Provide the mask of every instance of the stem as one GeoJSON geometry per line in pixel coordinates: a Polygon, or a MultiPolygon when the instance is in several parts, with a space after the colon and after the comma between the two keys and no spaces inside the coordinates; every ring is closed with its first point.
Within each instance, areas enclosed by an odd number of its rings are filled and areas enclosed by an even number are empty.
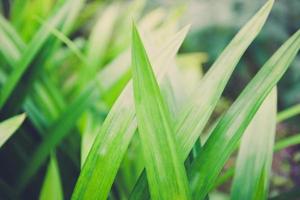
{"type": "Polygon", "coordinates": [[[300,114],[300,104],[296,104],[298,105],[295,105],[278,113],[277,118],[277,122],[280,122],[286,120],[299,114],[300,114]]]}

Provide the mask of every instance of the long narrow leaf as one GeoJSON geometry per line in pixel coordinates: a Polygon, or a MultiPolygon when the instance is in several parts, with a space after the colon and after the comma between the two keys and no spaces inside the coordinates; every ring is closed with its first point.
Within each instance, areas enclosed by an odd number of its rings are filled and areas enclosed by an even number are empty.
{"type": "MultiPolygon", "coordinates": [[[[273,0],[269,0],[257,13],[239,32],[229,44],[204,77],[197,88],[193,91],[191,96],[188,99],[186,105],[179,111],[178,118],[176,119],[176,134],[179,145],[180,153],[182,158],[187,158],[187,157],[193,146],[199,137],[202,131],[218,101],[232,72],[243,54],[260,31],[266,20],[269,14],[273,4],[273,0]]],[[[144,198],[147,196],[147,191],[146,177],[145,173],[139,178],[145,181],[139,180],[131,194],[131,199],[139,199],[144,198]],[[143,196],[139,196],[140,193],[143,196]]]]}
{"type": "MultiPolygon", "coordinates": [[[[121,162],[137,126],[135,119],[135,115],[132,90],[132,85],[130,82],[123,91],[113,106],[105,120],[101,129],[96,138],[83,167],[71,199],[91,199],[95,198],[102,199],[106,199],[121,162]]],[[[169,40],[157,54],[156,58],[154,58],[155,63],[153,63],[155,70],[158,74],[163,74],[161,69],[158,68],[168,65],[169,60],[175,56],[187,32],[188,28],[184,28],[169,40]]]]}
{"type": "Polygon", "coordinates": [[[179,115],[180,116],[177,121],[177,131],[178,141],[182,142],[183,153],[182,157],[186,157],[192,148],[202,131],[218,101],[234,69],[241,57],[248,47],[258,34],[262,28],[269,14],[273,4],[274,0],[269,0],[258,12],[239,32],[233,39],[220,56],[214,63],[209,71],[205,75],[200,84],[192,93],[192,95],[189,99],[190,102],[182,110],[179,115]]]}
{"type": "MultiPolygon", "coordinates": [[[[289,147],[300,144],[300,137],[299,133],[297,133],[291,136],[280,140],[276,142],[273,149],[274,153],[275,153],[289,147]]],[[[227,181],[231,178],[233,177],[235,169],[236,168],[232,167],[228,169],[227,170],[223,175],[219,177],[215,184],[214,188],[216,188],[221,185],[227,181]]]]}
{"type": "Polygon", "coordinates": [[[66,136],[74,126],[79,118],[83,112],[93,101],[95,97],[95,91],[94,84],[92,84],[84,90],[80,96],[75,99],[52,125],[46,130],[49,134],[45,137],[43,142],[38,146],[35,152],[32,156],[28,164],[20,174],[16,187],[18,191],[22,191],[26,187],[27,183],[31,180],[32,176],[37,172],[40,167],[47,158],[50,153],[66,136]]]}
{"type": "Polygon", "coordinates": [[[132,56],[133,80],[135,103],[139,132],[142,145],[144,158],[151,195],[153,199],[189,199],[189,191],[183,161],[179,156],[172,128],[171,116],[166,104],[163,100],[149,60],[135,25],[133,25],[132,48],[132,56]]]}
{"type": "Polygon", "coordinates": [[[267,198],[269,176],[269,172],[271,168],[276,127],[276,115],[277,99],[276,90],[275,87],[266,99],[265,99],[246,130],[242,138],[239,152],[236,165],[235,175],[233,181],[231,196],[231,199],[235,200],[244,199],[242,200],[265,199],[267,198]]]}
{"type": "MultiPolygon", "coordinates": [[[[17,86],[25,72],[28,71],[30,64],[36,55],[45,43],[51,34],[51,33],[49,29],[46,24],[37,32],[35,36],[27,47],[24,53],[20,59],[17,63],[14,71],[10,75],[7,80],[6,83],[0,92],[0,109],[2,110],[4,105],[17,86]]],[[[54,27],[58,26],[66,15],[68,11],[69,5],[70,7],[70,2],[68,2],[65,6],[61,8],[57,14],[52,18],[50,18],[49,25],[53,26],[54,27]]]]}
{"type": "Polygon", "coordinates": [[[58,164],[55,156],[53,155],[52,155],[48,166],[46,174],[41,191],[39,198],[41,200],[63,200],[63,191],[61,181],[58,164]]]}
{"type": "Polygon", "coordinates": [[[286,120],[297,115],[299,115],[300,111],[300,105],[298,104],[296,105],[295,105],[289,108],[278,113],[277,119],[279,123],[280,122],[286,120]]]}
{"type": "Polygon", "coordinates": [[[298,133],[294,135],[283,139],[276,142],[275,146],[274,147],[274,151],[279,151],[283,149],[291,146],[294,145],[300,144],[300,134],[298,133]]]}
{"type": "Polygon", "coordinates": [[[247,86],[236,101],[226,113],[219,121],[216,126],[212,131],[207,141],[204,145],[200,154],[193,163],[190,171],[191,185],[195,196],[199,199],[203,199],[213,186],[218,175],[229,157],[235,148],[244,131],[265,98],[287,69],[299,50],[300,46],[300,31],[298,31],[288,40],[281,47],[267,62],[247,86]]]}
{"type": "Polygon", "coordinates": [[[25,48],[25,44],[24,44],[22,39],[19,36],[17,32],[11,24],[2,16],[0,16],[0,24],[1,30],[3,30],[10,39],[14,41],[14,42],[20,51],[23,48],[25,48]]]}

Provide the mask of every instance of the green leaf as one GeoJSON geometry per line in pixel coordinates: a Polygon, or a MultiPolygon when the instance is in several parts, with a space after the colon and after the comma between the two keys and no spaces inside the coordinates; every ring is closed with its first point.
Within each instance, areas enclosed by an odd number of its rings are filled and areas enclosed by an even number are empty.
{"type": "Polygon", "coordinates": [[[108,54],[114,56],[125,50],[130,46],[131,34],[131,28],[130,30],[132,19],[138,19],[144,9],[146,4],[146,0],[132,0],[134,1],[130,1],[127,5],[126,3],[122,5],[122,8],[120,14],[118,18],[117,26],[115,26],[114,35],[112,42],[109,49],[108,54]]]}
{"type": "Polygon", "coordinates": [[[57,163],[56,156],[52,155],[49,162],[46,174],[41,191],[39,198],[41,200],[63,200],[63,190],[62,186],[61,181],[58,164],[57,163]]]}
{"type": "Polygon", "coordinates": [[[198,85],[202,77],[202,70],[200,66],[206,59],[206,54],[202,53],[184,53],[186,54],[181,54],[177,56],[176,62],[173,67],[168,70],[167,74],[164,79],[162,85],[162,93],[168,104],[170,109],[173,114],[173,118],[177,118],[178,112],[187,102],[188,98],[198,85]]]}
{"type": "MultiPolygon", "coordinates": [[[[23,41],[19,36],[17,32],[14,28],[4,17],[0,15],[0,25],[2,32],[3,30],[6,36],[4,37],[8,38],[14,42],[19,50],[23,50],[21,49],[25,48],[25,45],[23,41]]],[[[2,49],[2,44],[1,47],[2,49]]],[[[5,53],[4,51],[3,53],[5,53]]]]}
{"type": "MultiPolygon", "coordinates": [[[[276,152],[292,146],[300,144],[300,137],[299,133],[296,133],[295,135],[284,138],[280,140],[275,143],[273,151],[276,152]]],[[[236,168],[232,167],[228,169],[227,170],[223,175],[219,177],[215,184],[214,188],[216,188],[224,183],[230,179],[234,174],[235,169],[236,168]]]]}
{"type": "Polygon", "coordinates": [[[273,4],[273,0],[269,0],[258,12],[239,32],[233,39],[214,63],[204,77],[197,88],[192,93],[185,107],[179,113],[176,125],[177,125],[177,131],[178,141],[181,141],[184,154],[183,157],[186,158],[201,133],[218,101],[235,67],[238,63],[241,57],[248,47],[258,34],[262,28],[269,14],[273,4]]]}
{"type": "MultiPolygon", "coordinates": [[[[82,117],[81,122],[84,121],[83,123],[84,125],[82,128],[81,150],[81,167],[82,167],[91,148],[95,139],[97,134],[99,131],[101,127],[103,122],[93,115],[95,115],[94,113],[86,112],[84,115],[84,117],[82,117]]],[[[97,115],[99,115],[99,112],[97,112],[97,115]]]]}
{"type": "MultiPolygon", "coordinates": [[[[15,65],[15,61],[20,58],[20,50],[16,44],[15,46],[15,41],[13,40],[16,40],[19,38],[17,34],[7,21],[6,22],[5,18],[0,15],[0,43],[1,43],[0,47],[0,51],[8,63],[13,66],[15,65]],[[17,39],[13,39],[16,38],[18,38],[17,39]]],[[[22,41],[19,43],[23,44],[22,41]]],[[[24,45],[23,48],[25,48],[24,45]]]]}
{"type": "Polygon", "coordinates": [[[86,55],[89,62],[88,64],[90,75],[96,71],[98,71],[96,69],[100,67],[103,62],[103,57],[104,57],[108,47],[111,39],[113,35],[114,27],[117,21],[118,16],[120,13],[120,5],[117,3],[108,6],[101,14],[97,20],[95,25],[91,32],[88,42],[86,55]]]}
{"type": "Polygon", "coordinates": [[[289,108],[278,113],[277,120],[279,122],[283,121],[295,116],[300,114],[300,105],[298,104],[299,105],[295,105],[289,108]]]}
{"type": "MultiPolygon", "coordinates": [[[[53,122],[63,111],[62,107],[65,106],[63,101],[62,96],[56,87],[49,78],[50,77],[43,72],[39,75],[39,80],[35,84],[33,88],[34,92],[30,93],[24,104],[24,108],[28,114],[28,116],[42,136],[46,136],[33,156],[30,161],[34,161],[33,163],[29,162],[24,169],[23,175],[24,181],[22,178],[23,183],[17,186],[22,190],[23,190],[27,183],[40,167],[48,156],[50,151],[55,148],[56,145],[59,144],[66,135],[75,124],[77,119],[81,116],[81,114],[87,105],[90,98],[88,96],[91,91],[78,98],[83,100],[81,102],[77,100],[77,104],[75,110],[72,103],[63,110],[68,113],[64,116],[70,116],[69,121],[64,119],[54,121],[60,124],[54,125],[53,122]],[[60,126],[64,121],[65,126],[60,126]],[[60,127],[64,130],[59,130],[60,127]]],[[[20,52],[26,46],[11,26],[5,21],[0,20],[0,24],[6,32],[14,36],[12,39],[20,52]]],[[[83,1],[81,0],[77,1],[72,1],[72,11],[67,13],[70,16],[75,17],[74,13],[75,13],[79,10],[78,3],[83,1]]],[[[53,22],[51,20],[45,21],[44,28],[48,28],[49,31],[56,30],[50,23],[53,22]]],[[[63,30],[67,31],[67,27],[71,25],[72,21],[63,20],[63,30]]],[[[47,49],[50,46],[54,47],[56,43],[52,43],[47,45],[47,49]]],[[[10,55],[10,59],[14,60],[17,59],[10,55]]],[[[51,54],[47,54],[47,57],[51,58],[51,54]]],[[[17,96],[19,99],[19,92],[17,96]]],[[[18,99],[19,103],[22,101],[18,99]]]]}
{"type": "MultiPolygon", "coordinates": [[[[128,83],[124,90],[114,104],[105,120],[101,129],[96,138],[82,169],[72,196],[72,199],[91,199],[95,198],[102,199],[106,199],[111,187],[124,155],[135,131],[137,126],[135,119],[135,114],[132,89],[132,84],[128,83]]],[[[155,67],[155,71],[159,74],[163,74],[164,68],[158,68],[161,67],[166,67],[171,59],[174,58],[187,32],[188,28],[184,28],[174,36],[169,39],[159,51],[154,51],[155,53],[153,66],[155,67]]]]}
{"type": "MultiPolygon", "coordinates": [[[[225,49],[204,77],[193,91],[183,107],[178,112],[175,125],[176,134],[179,145],[180,153],[182,158],[186,158],[192,149],[193,146],[198,139],[203,130],[221,95],[230,77],[232,72],[243,54],[262,28],[273,5],[273,0],[271,0],[261,9],[257,13],[239,32],[225,49]]],[[[140,199],[147,196],[146,190],[147,191],[146,183],[141,180],[139,180],[131,194],[131,199],[140,199]],[[142,193],[142,196],[137,195],[142,193]]],[[[146,182],[146,176],[144,172],[140,179],[144,179],[146,182]]]]}
{"type": "Polygon", "coordinates": [[[58,29],[49,25],[47,21],[45,21],[42,19],[38,17],[37,16],[37,21],[47,27],[50,32],[68,47],[72,53],[74,53],[82,63],[83,63],[87,62],[85,58],[85,57],[80,50],[73,41],[72,41],[62,32],[58,29]]]}
{"type": "MultiPolygon", "coordinates": [[[[0,109],[2,110],[7,101],[10,102],[9,98],[12,93],[16,93],[17,90],[21,90],[19,87],[23,84],[19,84],[22,78],[26,72],[30,71],[30,68],[33,71],[37,71],[37,65],[30,65],[33,61],[36,56],[43,46],[48,40],[51,34],[51,33],[47,25],[55,27],[59,26],[63,19],[66,15],[70,6],[70,1],[64,5],[53,17],[49,19],[49,23],[41,27],[41,28],[35,35],[16,64],[13,71],[9,76],[0,92],[0,109]]],[[[29,80],[26,81],[30,82],[29,80]]],[[[34,72],[29,72],[32,73],[34,72]]]]}
{"type": "MultiPolygon", "coordinates": [[[[51,123],[53,117],[41,123],[41,120],[36,120],[41,118],[41,112],[44,116],[50,113],[55,116],[56,116],[62,106],[60,105],[64,105],[62,98],[62,96],[58,91],[56,87],[49,78],[43,71],[40,75],[40,79],[34,86],[34,90],[33,94],[29,94],[29,96],[24,104],[24,108],[30,120],[32,120],[39,130],[41,130],[42,124],[47,124],[47,122],[51,123]],[[47,107],[47,114],[40,109],[39,104],[42,104],[44,108],[47,107]],[[53,105],[56,105],[57,103],[58,108],[54,108],[53,105]],[[35,110],[40,110],[39,112],[32,112],[35,110]],[[39,103],[36,101],[39,99],[41,103],[39,103]],[[32,98],[33,95],[36,98],[32,98]],[[35,102],[32,102],[33,99],[35,102]]],[[[15,64],[21,56],[22,50],[26,48],[26,45],[18,35],[16,31],[4,18],[0,17],[0,25],[3,29],[5,33],[3,37],[10,38],[11,40],[11,44],[16,51],[15,55],[11,51],[6,51],[5,48],[0,50],[2,53],[7,55],[6,61],[11,67],[15,67],[15,64]]],[[[19,104],[22,103],[20,99],[20,94],[17,95],[19,104]]],[[[3,36],[1,34],[0,38],[3,36]]]]}
{"type": "Polygon", "coordinates": [[[94,78],[97,71],[102,68],[105,61],[105,54],[106,54],[113,36],[113,32],[119,15],[120,15],[120,5],[117,3],[113,3],[101,12],[101,14],[96,21],[96,23],[91,31],[91,33],[87,42],[85,55],[87,61],[85,66],[81,70],[81,75],[78,82],[79,90],[83,89],[81,87],[92,78],[94,78]]]}
{"type": "Polygon", "coordinates": [[[18,181],[16,187],[18,191],[22,191],[44,162],[47,158],[51,151],[53,151],[58,144],[62,141],[75,125],[79,118],[88,106],[94,101],[95,97],[95,84],[91,83],[77,98],[73,100],[73,101],[64,111],[59,117],[58,119],[53,122],[52,126],[51,126],[45,131],[50,134],[46,134],[44,138],[42,143],[38,146],[34,153],[31,157],[31,159],[28,163],[28,165],[24,167],[24,170],[20,173],[18,181]]]}
{"type": "MultiPolygon", "coordinates": [[[[22,104],[26,96],[32,87],[36,79],[41,72],[43,72],[42,68],[45,64],[46,60],[50,58],[55,49],[59,46],[59,41],[51,36],[51,30],[57,28],[61,29],[62,33],[66,34],[69,33],[76,18],[85,0],[69,0],[62,3],[58,3],[58,8],[53,12],[51,17],[47,21],[37,32],[27,46],[21,44],[21,39],[13,38],[19,49],[23,49],[23,45],[25,49],[21,57],[14,66],[15,68],[9,76],[5,85],[0,93],[0,108],[5,116],[9,116],[17,111],[22,104]]],[[[13,29],[4,24],[3,26],[8,33],[12,33],[12,36],[18,36],[13,31],[13,29]]]]}
{"type": "Polygon", "coordinates": [[[227,112],[218,122],[216,126],[212,131],[207,141],[204,145],[200,154],[193,163],[189,174],[191,179],[190,184],[193,190],[193,195],[200,199],[204,199],[207,193],[211,190],[218,175],[229,157],[234,150],[247,126],[266,97],[282,76],[296,55],[300,47],[300,29],[290,39],[286,41],[278,51],[271,57],[243,91],[239,97],[227,112]]]}
{"type": "Polygon", "coordinates": [[[237,200],[241,199],[245,200],[262,199],[266,199],[267,197],[269,182],[269,172],[271,169],[276,128],[276,114],[277,100],[276,89],[274,88],[273,90],[264,101],[248,126],[242,138],[240,148],[237,159],[235,174],[233,181],[231,196],[231,200],[237,200]]]}
{"type": "Polygon", "coordinates": [[[182,158],[179,157],[177,146],[175,142],[174,135],[172,128],[171,117],[166,104],[163,100],[148,57],[141,40],[134,24],[133,27],[133,34],[132,38],[133,42],[132,49],[132,71],[135,102],[136,112],[140,137],[143,151],[144,158],[151,195],[153,199],[190,199],[187,179],[182,158]]]}
{"type": "Polygon", "coordinates": [[[6,120],[0,123],[0,148],[11,136],[19,127],[23,122],[25,118],[25,114],[21,114],[21,115],[16,116],[6,120]]]}
{"type": "Polygon", "coordinates": [[[274,151],[279,151],[283,149],[291,146],[294,145],[300,144],[300,134],[298,133],[294,135],[283,139],[276,142],[275,146],[274,147],[274,151]]]}

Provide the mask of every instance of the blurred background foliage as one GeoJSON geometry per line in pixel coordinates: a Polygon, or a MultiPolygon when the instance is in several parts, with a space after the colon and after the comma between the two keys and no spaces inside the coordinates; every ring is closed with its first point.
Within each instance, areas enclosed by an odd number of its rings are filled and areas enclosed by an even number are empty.
{"type": "MultiPolygon", "coordinates": [[[[70,197],[80,169],[79,154],[83,160],[87,155],[88,148],[84,148],[80,154],[80,134],[83,138],[82,146],[90,146],[94,137],[93,133],[100,128],[99,121],[103,121],[113,103],[130,77],[130,71],[128,67],[130,62],[129,51],[132,18],[137,20],[142,29],[154,35],[153,45],[159,44],[177,28],[189,23],[193,25],[181,49],[178,59],[178,67],[183,63],[197,67],[190,71],[186,69],[184,74],[189,78],[197,74],[193,79],[200,79],[202,71],[206,71],[239,29],[265,2],[261,0],[191,0],[187,1],[179,0],[149,0],[121,1],[89,0],[81,3],[74,3],[74,15],[79,15],[74,22],[70,16],[70,22],[64,29],[56,30],[51,30],[56,45],[47,50],[47,56],[41,54],[41,59],[34,60],[34,65],[43,65],[44,70],[39,76],[30,89],[32,91],[23,105],[29,116],[25,123],[25,128],[21,130],[0,151],[0,174],[1,196],[10,196],[15,194],[7,185],[15,185],[19,180],[19,172],[28,166],[28,161],[46,135],[42,133],[51,129],[66,106],[78,98],[93,79],[100,79],[102,83],[98,85],[101,89],[101,99],[88,105],[88,111],[83,112],[76,127],[72,127],[69,132],[79,132],[68,136],[56,147],[58,162],[65,164],[59,166],[60,170],[65,172],[61,175],[65,198],[70,197]],[[76,8],[81,11],[76,14],[76,8]]],[[[300,0],[294,0],[276,1],[270,17],[259,36],[246,52],[234,73],[215,114],[215,117],[220,115],[231,103],[272,53],[293,33],[300,27],[300,0]]],[[[19,35],[19,39],[14,38],[19,45],[16,50],[8,43],[7,51],[13,50],[11,55],[18,59],[27,45],[41,26],[65,1],[61,0],[2,0],[0,6],[3,18],[9,21],[19,35]]],[[[276,194],[283,191],[294,191],[293,188],[300,186],[300,149],[298,145],[276,153],[274,157],[272,177],[271,194],[276,194]]],[[[124,160],[113,188],[118,199],[128,195],[136,180],[143,165],[132,161],[140,155],[135,155],[139,146],[134,138],[124,160]]],[[[300,57],[298,56],[284,77],[278,85],[279,95],[279,111],[300,103],[300,57]]],[[[45,151],[51,150],[51,161],[48,168],[46,163],[42,162],[42,170],[37,170],[25,192],[26,199],[36,199],[41,189],[34,185],[42,185],[45,172],[49,167],[55,168],[55,150],[47,147],[45,151]]],[[[276,137],[280,138],[300,131],[299,122],[299,117],[278,124],[276,137]]],[[[3,52],[0,56],[0,65],[4,66],[0,71],[0,87],[4,83],[11,68],[5,60],[3,52]]],[[[220,191],[228,191],[231,182],[227,182],[220,187],[220,191]]],[[[228,167],[233,164],[234,158],[228,162],[228,167]]],[[[1,115],[1,121],[7,116],[1,115]]]]}

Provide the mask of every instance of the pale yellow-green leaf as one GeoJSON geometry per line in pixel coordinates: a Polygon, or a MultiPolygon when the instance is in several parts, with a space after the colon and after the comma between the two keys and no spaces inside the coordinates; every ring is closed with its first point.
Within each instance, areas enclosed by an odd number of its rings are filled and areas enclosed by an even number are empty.
{"type": "Polygon", "coordinates": [[[243,200],[266,199],[267,197],[271,166],[272,162],[274,141],[275,141],[277,101],[276,89],[274,88],[273,90],[264,101],[248,126],[242,138],[238,155],[231,193],[231,199],[234,200],[245,199],[243,200]]]}
{"type": "Polygon", "coordinates": [[[16,116],[6,120],[0,123],[0,148],[11,136],[19,127],[23,122],[25,118],[25,114],[21,114],[21,115],[16,116]]]}

